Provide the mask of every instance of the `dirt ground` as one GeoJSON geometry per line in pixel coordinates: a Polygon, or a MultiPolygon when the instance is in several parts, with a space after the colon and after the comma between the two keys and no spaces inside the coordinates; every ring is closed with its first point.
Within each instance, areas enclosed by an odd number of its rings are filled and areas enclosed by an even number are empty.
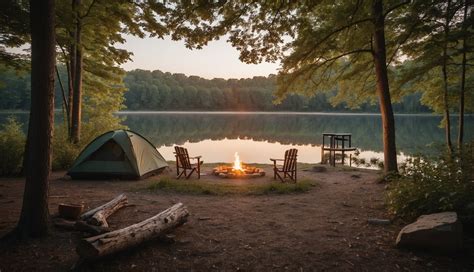
{"type": "MultiPolygon", "coordinates": [[[[148,218],[178,202],[184,203],[190,212],[188,222],[174,231],[175,243],[168,243],[158,240],[151,241],[139,247],[109,257],[97,262],[83,265],[80,269],[87,271],[296,271],[474,271],[474,256],[472,250],[455,257],[431,255],[425,252],[414,252],[395,248],[394,244],[397,233],[403,226],[403,222],[396,222],[388,226],[369,225],[366,221],[370,218],[388,218],[384,206],[384,184],[377,184],[378,172],[371,170],[347,170],[328,168],[327,172],[299,171],[299,178],[316,180],[320,184],[307,193],[296,194],[251,196],[235,195],[216,196],[192,195],[141,190],[161,177],[156,176],[140,181],[73,181],[64,178],[64,172],[53,172],[50,185],[50,211],[53,216],[57,211],[57,205],[62,202],[84,202],[88,208],[97,206],[124,192],[128,195],[130,206],[118,211],[108,219],[112,229],[121,228],[148,218]]],[[[0,271],[67,271],[77,261],[75,247],[82,233],[59,230],[53,227],[50,237],[16,245],[0,244],[0,271]]],[[[19,217],[24,183],[22,179],[0,179],[0,237],[12,229],[19,217]]],[[[259,179],[226,181],[207,176],[202,179],[215,179],[215,182],[234,182],[244,185],[249,182],[272,182],[271,174],[259,179]]],[[[266,165],[267,174],[272,170],[266,165]]]]}

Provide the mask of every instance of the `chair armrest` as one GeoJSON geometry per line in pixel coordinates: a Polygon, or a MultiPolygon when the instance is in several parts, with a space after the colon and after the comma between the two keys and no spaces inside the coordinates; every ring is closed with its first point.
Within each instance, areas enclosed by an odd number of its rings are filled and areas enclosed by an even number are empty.
{"type": "Polygon", "coordinates": [[[198,156],[194,157],[190,157],[190,159],[199,159],[203,157],[201,156],[198,156]]]}
{"type": "Polygon", "coordinates": [[[276,159],[270,158],[271,161],[284,161],[284,159],[276,159]]]}

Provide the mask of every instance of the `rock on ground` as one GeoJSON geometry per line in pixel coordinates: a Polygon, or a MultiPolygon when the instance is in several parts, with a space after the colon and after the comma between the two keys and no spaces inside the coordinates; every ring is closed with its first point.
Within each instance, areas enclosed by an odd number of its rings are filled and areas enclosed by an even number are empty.
{"type": "Polygon", "coordinates": [[[457,212],[441,212],[443,213],[438,213],[420,216],[417,221],[404,227],[400,232],[396,240],[397,246],[402,247],[426,249],[439,252],[449,253],[458,251],[462,249],[463,234],[462,231],[462,225],[457,216],[457,212]]]}

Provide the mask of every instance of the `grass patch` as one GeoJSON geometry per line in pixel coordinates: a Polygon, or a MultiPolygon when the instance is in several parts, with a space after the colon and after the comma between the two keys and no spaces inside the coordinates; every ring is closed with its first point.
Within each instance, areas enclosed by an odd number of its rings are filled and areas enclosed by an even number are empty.
{"type": "Polygon", "coordinates": [[[280,194],[285,194],[302,193],[307,192],[317,185],[316,181],[306,180],[302,180],[295,184],[293,183],[288,183],[274,182],[263,184],[240,184],[220,183],[212,182],[204,180],[194,181],[177,180],[166,177],[162,177],[160,180],[149,185],[146,189],[153,191],[161,191],[201,195],[257,195],[280,194]]]}

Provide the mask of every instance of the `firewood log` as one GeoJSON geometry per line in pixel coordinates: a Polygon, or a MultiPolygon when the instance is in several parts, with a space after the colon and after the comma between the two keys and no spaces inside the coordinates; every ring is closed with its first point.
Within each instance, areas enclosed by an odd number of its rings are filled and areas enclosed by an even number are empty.
{"type": "Polygon", "coordinates": [[[75,229],[79,231],[87,232],[93,235],[98,235],[104,233],[109,232],[109,230],[107,227],[91,225],[87,223],[84,221],[78,220],[80,221],[76,221],[74,225],[75,229]]]}
{"type": "Polygon", "coordinates": [[[104,204],[85,213],[80,216],[80,220],[86,221],[89,224],[102,227],[107,229],[109,226],[106,220],[109,216],[121,208],[126,206],[128,204],[128,200],[125,194],[121,194],[109,202],[104,204]]]}
{"type": "Polygon", "coordinates": [[[90,225],[83,221],[74,221],[68,220],[61,218],[53,218],[53,223],[56,227],[67,230],[73,230],[85,232],[95,235],[101,234],[110,231],[106,228],[100,226],[96,226],[90,225]]]}
{"type": "Polygon", "coordinates": [[[189,214],[186,207],[182,203],[178,203],[164,211],[154,216],[139,223],[129,226],[125,228],[81,240],[76,249],[76,251],[82,261],[97,259],[104,256],[121,251],[125,249],[134,247],[148,240],[156,238],[165,234],[177,227],[185,223],[189,214]]]}

